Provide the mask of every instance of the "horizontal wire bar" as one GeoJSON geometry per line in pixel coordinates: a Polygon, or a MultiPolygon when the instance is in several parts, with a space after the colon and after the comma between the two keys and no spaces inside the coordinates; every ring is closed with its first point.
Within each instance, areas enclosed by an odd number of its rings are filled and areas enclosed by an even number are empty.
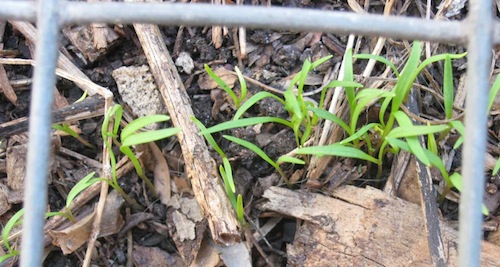
{"type": "MultiPolygon", "coordinates": [[[[355,34],[367,36],[383,36],[393,38],[465,44],[467,38],[466,21],[443,21],[427,20],[419,18],[397,16],[386,16],[370,14],[360,14],[349,12],[333,11],[299,8],[248,6],[222,6],[206,4],[158,3],[90,2],[66,2],[61,7],[61,19],[64,24],[101,22],[108,23],[130,23],[134,22],[167,25],[180,25],[195,26],[210,25],[241,26],[249,28],[263,28],[280,30],[303,31],[316,31],[343,34],[355,34]]],[[[0,11],[0,18],[35,21],[34,3],[30,1],[2,1],[2,7],[0,11]]],[[[500,23],[495,23],[494,44],[500,44],[500,23]]]]}

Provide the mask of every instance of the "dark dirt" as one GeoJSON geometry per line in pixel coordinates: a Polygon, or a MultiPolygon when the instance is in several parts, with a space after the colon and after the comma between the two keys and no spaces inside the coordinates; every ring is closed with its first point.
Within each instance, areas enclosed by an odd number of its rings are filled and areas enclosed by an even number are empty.
{"type": "MultiPolygon", "coordinates": [[[[297,72],[305,59],[318,59],[327,55],[333,55],[332,59],[312,73],[322,78],[330,67],[341,61],[347,37],[328,34],[306,33],[295,33],[264,30],[247,30],[248,55],[241,66],[243,73],[265,84],[283,89],[283,84],[297,72]]],[[[199,88],[197,81],[205,63],[211,63],[212,67],[223,66],[231,70],[239,64],[235,53],[232,35],[224,36],[222,48],[214,49],[209,28],[191,27],[184,29],[183,36],[172,55],[174,62],[180,52],[188,52],[194,61],[194,74],[180,73],[191,99],[195,116],[207,127],[230,119],[235,112],[230,108],[217,112],[217,117],[213,116],[213,103],[209,92],[199,88]]],[[[86,64],[80,59],[68,40],[63,39],[62,44],[74,61],[92,81],[111,90],[115,94],[117,102],[122,103],[110,72],[120,67],[147,64],[134,31],[130,26],[124,26],[123,33],[118,42],[105,56],[95,62],[86,64]]],[[[221,134],[213,135],[230,158],[234,170],[237,192],[244,195],[244,202],[252,205],[260,199],[263,188],[279,182],[272,173],[274,169],[249,150],[223,139],[221,134]]],[[[131,228],[134,245],[159,248],[169,253],[178,253],[174,242],[167,232],[160,235],[152,222],[166,222],[167,208],[146,195],[137,175],[132,172],[119,181],[123,190],[148,208],[150,220],[138,222],[131,228]]],[[[257,131],[252,128],[230,130],[225,133],[258,144],[273,159],[289,152],[296,147],[293,132],[276,125],[266,125],[257,131]]],[[[296,220],[284,220],[267,236],[270,246],[263,242],[259,243],[274,264],[284,266],[286,259],[286,244],[293,242],[296,220]]],[[[93,261],[96,266],[125,266],[127,262],[127,239],[114,236],[99,239],[93,261]]],[[[83,163],[60,154],[58,170],[68,176],[67,180],[54,180],[49,187],[49,210],[58,210],[64,206],[65,200],[60,188],[67,192],[82,175],[73,173],[72,168],[83,163]]],[[[0,124],[27,116],[29,112],[30,96],[28,87],[17,91],[18,101],[15,106],[0,93],[0,124]]],[[[23,36],[8,24],[3,39],[3,49],[14,52],[14,57],[31,58],[29,49],[23,36]]],[[[70,255],[63,255],[59,249],[54,249],[45,260],[44,266],[80,266],[86,250],[85,246],[70,255]]],[[[433,97],[431,93],[421,91],[421,112],[426,119],[443,119],[442,101],[433,97]]],[[[250,110],[247,116],[272,116],[287,118],[288,114],[276,100],[266,99],[250,110]]],[[[273,5],[322,8],[340,10],[349,8],[346,4],[335,1],[322,1],[293,0],[273,2],[273,5]]],[[[78,122],[83,137],[98,146],[103,145],[99,131],[102,117],[78,122]]],[[[62,146],[99,161],[101,156],[102,147],[93,150],[84,146],[70,137],[61,137],[62,146]]],[[[81,96],[81,92],[74,84],[63,79],[58,79],[57,89],[71,104],[81,96]]],[[[28,66],[5,66],[9,79],[14,80],[26,79],[32,76],[33,68],[28,66]]],[[[368,184],[380,187],[383,181],[372,181],[374,171],[366,170],[364,177],[351,177],[347,182],[364,185],[368,184]]],[[[489,184],[491,200],[488,204],[496,210],[498,205],[500,182],[492,176],[489,184]]],[[[172,53],[179,27],[163,27],[164,40],[172,53]]],[[[491,142],[496,150],[491,154],[498,155],[500,151],[496,146],[498,139],[499,119],[497,115],[492,119],[491,132],[491,142]]],[[[457,204],[446,200],[442,206],[446,219],[457,219],[457,204]]],[[[403,43],[392,40],[385,53],[391,57],[405,50],[403,43]]],[[[442,65],[437,65],[428,70],[436,81],[442,81],[442,65]]],[[[457,53],[465,52],[461,47],[440,46],[438,50],[442,52],[457,53]]],[[[371,51],[375,42],[369,39],[361,44],[359,53],[371,51]]],[[[340,169],[340,173],[349,171],[355,164],[350,161],[331,167],[340,169]]],[[[460,168],[461,151],[457,150],[451,165],[452,170],[460,168]]],[[[247,214],[252,220],[259,220],[260,211],[249,206],[247,214]]],[[[261,256],[255,249],[253,253],[255,267],[266,265],[261,256]]],[[[324,174],[321,186],[327,188],[339,186],[330,184],[331,174],[324,174]]],[[[464,72],[463,61],[454,61],[456,77],[464,72]]],[[[457,138],[451,137],[442,146],[449,151],[457,138]]],[[[425,78],[420,77],[417,82],[429,88],[433,85],[425,78]]],[[[360,73],[367,62],[358,62],[354,73],[360,73]]],[[[310,92],[321,85],[313,82],[305,89],[310,92]]],[[[164,149],[174,158],[181,158],[174,152],[178,149],[164,149]]],[[[254,93],[263,89],[249,84],[249,91],[254,93]]],[[[174,174],[182,178],[183,169],[173,168],[174,174]]],[[[1,222],[6,222],[13,212],[8,212],[1,217],[1,222]]],[[[9,138],[7,146],[18,144],[15,138],[9,138]]],[[[0,179],[3,184],[6,179],[6,173],[0,170],[0,179]]],[[[374,70],[373,75],[383,72],[383,68],[379,66],[374,70]]],[[[374,5],[374,13],[381,13],[380,5],[374,5]]],[[[157,143],[164,148],[170,144],[166,141],[157,143]]],[[[213,151],[212,155],[220,164],[220,157],[213,151]]],[[[291,175],[295,169],[285,168],[286,172],[291,175]]],[[[414,10],[415,15],[417,8],[411,4],[408,10],[414,10]]],[[[391,163],[389,159],[385,165],[390,169],[391,163]]],[[[299,188],[303,184],[297,183],[292,187],[299,188]]],[[[261,225],[269,219],[261,218],[261,225]]],[[[365,121],[369,122],[370,116],[366,114],[365,121]]],[[[5,158],[5,153],[0,153],[0,159],[5,158]]]]}

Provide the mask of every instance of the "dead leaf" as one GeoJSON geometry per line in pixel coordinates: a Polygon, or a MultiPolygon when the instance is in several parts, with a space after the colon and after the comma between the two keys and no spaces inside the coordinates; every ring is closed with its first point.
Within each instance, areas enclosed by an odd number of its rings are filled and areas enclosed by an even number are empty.
{"type": "Polygon", "coordinates": [[[134,265],[138,267],[161,266],[185,266],[179,256],[174,256],[161,249],[157,247],[151,247],[135,246],[132,254],[133,256],[134,265]]]}
{"type": "Polygon", "coordinates": [[[8,199],[9,199],[9,193],[10,191],[6,185],[2,184],[0,184],[0,215],[2,215],[6,212],[11,209],[11,206],[8,199]]]}
{"type": "Polygon", "coordinates": [[[226,266],[231,267],[251,267],[252,265],[250,253],[244,242],[240,242],[229,246],[221,246],[214,243],[215,248],[219,251],[220,255],[226,266]]]}
{"type": "Polygon", "coordinates": [[[157,192],[160,198],[161,203],[166,205],[171,197],[171,179],[168,165],[166,160],[161,151],[154,142],[150,142],[149,146],[153,155],[155,159],[154,176],[154,185],[157,192]]]}
{"type": "MultiPolygon", "coordinates": [[[[82,218],[78,218],[76,223],[62,230],[51,230],[47,233],[52,237],[52,244],[61,248],[62,252],[66,255],[74,252],[75,251],[88,241],[92,230],[93,219],[95,215],[95,211],[90,214],[82,218]]],[[[124,201],[122,197],[118,195],[117,191],[112,191],[107,197],[102,219],[99,237],[109,236],[117,233],[123,225],[123,219],[120,212],[120,208],[124,201]]]]}
{"type": "Polygon", "coordinates": [[[220,266],[219,264],[221,260],[219,256],[219,252],[218,251],[215,247],[213,242],[212,241],[211,243],[209,238],[205,238],[202,242],[200,249],[196,258],[192,263],[190,266],[193,267],[211,267],[220,266]]]}
{"type": "MultiPolygon", "coordinates": [[[[212,71],[218,76],[227,84],[229,88],[233,88],[235,83],[237,79],[237,76],[233,74],[225,68],[223,67],[219,67],[212,71]]],[[[198,81],[198,84],[201,90],[209,90],[214,89],[218,87],[218,84],[207,74],[203,74],[198,81]]]]}

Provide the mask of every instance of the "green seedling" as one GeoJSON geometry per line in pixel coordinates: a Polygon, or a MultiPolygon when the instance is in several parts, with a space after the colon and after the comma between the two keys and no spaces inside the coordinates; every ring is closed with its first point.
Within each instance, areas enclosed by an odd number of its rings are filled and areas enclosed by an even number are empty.
{"type": "Polygon", "coordinates": [[[235,210],[238,219],[241,224],[245,223],[244,217],[244,213],[242,195],[238,193],[237,197],[235,196],[236,190],[232,173],[232,167],[229,161],[226,157],[222,157],[223,165],[219,165],[219,171],[222,178],[225,186],[226,194],[227,194],[231,204],[235,210]]]}
{"type": "Polygon", "coordinates": [[[22,217],[24,213],[24,209],[21,209],[13,215],[6,224],[2,231],[2,238],[4,246],[7,250],[7,254],[0,257],[0,263],[12,257],[16,256],[20,254],[20,251],[18,250],[13,249],[9,242],[9,236],[13,228],[18,225],[22,224],[22,222],[21,217],[22,217]]]}
{"type": "Polygon", "coordinates": [[[124,197],[127,202],[137,209],[143,208],[133,199],[128,196],[120,187],[117,180],[116,171],[116,158],[113,152],[111,142],[108,141],[108,137],[113,138],[113,141],[118,144],[122,153],[129,157],[135,168],[137,173],[143,180],[153,194],[157,195],[153,185],[144,172],[142,166],[136,156],[132,151],[131,147],[135,145],[143,144],[167,138],[174,135],[181,130],[177,128],[170,128],[153,131],[143,132],[138,132],[144,129],[144,127],[152,123],[161,122],[169,120],[169,117],[165,115],[151,115],[136,119],[127,125],[122,131],[120,137],[121,144],[117,141],[120,123],[122,116],[123,110],[120,105],[115,105],[109,110],[104,119],[102,127],[102,135],[106,148],[110,155],[112,178],[108,183],[124,197]],[[114,118],[114,123],[110,133],[108,129],[112,118],[114,118]]]}
{"type": "Polygon", "coordinates": [[[45,215],[50,216],[62,216],[68,218],[72,223],[76,223],[75,218],[71,210],[71,204],[76,197],[83,191],[92,185],[100,181],[106,181],[106,179],[100,178],[94,178],[95,172],[92,172],[83,178],[77,183],[73,187],[68,194],[66,201],[66,212],[50,212],[45,215]]]}
{"type": "Polygon", "coordinates": [[[53,129],[58,130],[64,132],[69,135],[73,137],[83,144],[84,145],[92,149],[95,149],[95,146],[83,138],[77,133],[72,129],[70,127],[67,123],[64,123],[60,124],[53,124],[52,127],[53,129]]]}
{"type": "Polygon", "coordinates": [[[205,70],[210,77],[217,83],[219,87],[225,91],[231,98],[235,104],[236,108],[239,108],[241,104],[245,99],[247,94],[247,88],[246,83],[242,74],[238,67],[235,67],[235,70],[240,83],[241,93],[239,98],[234,91],[218,76],[212,70],[206,63],[204,66],[205,70]]]}

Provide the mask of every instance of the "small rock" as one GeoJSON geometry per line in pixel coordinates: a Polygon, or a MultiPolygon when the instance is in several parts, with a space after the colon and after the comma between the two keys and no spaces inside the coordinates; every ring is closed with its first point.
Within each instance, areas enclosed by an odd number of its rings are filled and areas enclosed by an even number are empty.
{"type": "Polygon", "coordinates": [[[179,56],[178,57],[175,62],[175,65],[182,68],[183,71],[188,74],[192,74],[191,73],[194,68],[194,63],[189,53],[184,52],[180,52],[179,56]]]}
{"type": "MultiPolygon", "coordinates": [[[[154,78],[150,71],[148,66],[143,65],[138,67],[134,66],[124,67],[119,68],[113,71],[112,75],[117,84],[118,90],[124,102],[128,104],[132,110],[139,118],[147,115],[164,114],[165,110],[160,93],[155,83],[154,78]]],[[[153,129],[157,129],[158,125],[151,127],[153,129]]]]}

